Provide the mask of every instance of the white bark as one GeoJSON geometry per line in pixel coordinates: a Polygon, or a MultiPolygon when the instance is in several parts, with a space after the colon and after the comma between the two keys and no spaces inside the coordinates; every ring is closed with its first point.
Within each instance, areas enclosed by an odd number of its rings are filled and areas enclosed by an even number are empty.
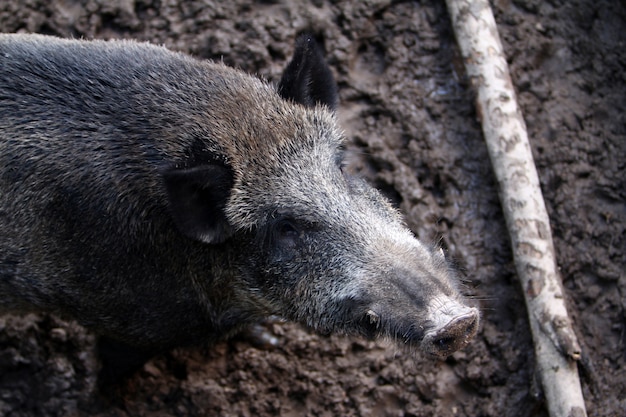
{"type": "Polygon", "coordinates": [[[562,284],[557,269],[550,225],[529,143],[525,124],[518,106],[493,15],[487,0],[446,0],[449,12],[468,75],[477,94],[476,103],[493,168],[497,178],[500,198],[512,244],[516,269],[524,294],[535,347],[536,366],[545,395],[551,417],[583,417],[587,415],[580,385],[576,361],[580,358],[580,349],[565,306],[562,284]]]}

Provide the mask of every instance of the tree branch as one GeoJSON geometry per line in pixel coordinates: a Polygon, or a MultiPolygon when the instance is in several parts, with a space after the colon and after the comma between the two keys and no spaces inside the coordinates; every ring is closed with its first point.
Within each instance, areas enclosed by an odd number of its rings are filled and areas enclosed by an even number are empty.
{"type": "Polygon", "coordinates": [[[583,417],[587,415],[580,385],[576,361],[580,358],[581,351],[565,306],[562,284],[557,272],[554,248],[549,221],[529,143],[525,123],[518,105],[492,11],[487,0],[446,0],[457,40],[461,50],[469,78],[477,94],[476,104],[494,171],[498,181],[500,199],[511,239],[517,273],[523,290],[535,347],[536,363],[551,417],[583,417]]]}

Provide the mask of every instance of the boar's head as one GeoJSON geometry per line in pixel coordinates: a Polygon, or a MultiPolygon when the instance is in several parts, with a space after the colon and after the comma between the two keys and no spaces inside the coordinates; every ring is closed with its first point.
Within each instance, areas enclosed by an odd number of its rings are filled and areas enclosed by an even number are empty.
{"type": "Polygon", "coordinates": [[[456,286],[454,274],[448,266],[442,251],[425,246],[407,229],[398,213],[380,193],[364,182],[342,171],[343,135],[337,126],[334,110],[337,100],[335,82],[318,46],[309,35],[298,37],[294,58],[286,69],[277,91],[256,93],[253,88],[232,102],[240,107],[236,128],[227,126],[217,130],[225,132],[236,130],[239,134],[226,147],[223,160],[197,168],[177,171],[166,175],[166,183],[179,228],[189,236],[212,245],[229,245],[239,252],[235,259],[243,293],[265,314],[277,314],[309,326],[322,333],[335,332],[393,339],[411,348],[416,347],[428,354],[443,357],[466,345],[476,333],[479,321],[478,309],[467,305],[456,286]]]}

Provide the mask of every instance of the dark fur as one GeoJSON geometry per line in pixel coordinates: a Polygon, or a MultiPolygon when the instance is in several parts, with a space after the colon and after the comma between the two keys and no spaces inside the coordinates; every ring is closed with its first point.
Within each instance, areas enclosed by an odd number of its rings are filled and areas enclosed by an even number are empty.
{"type": "Polygon", "coordinates": [[[436,354],[461,347],[476,332],[477,312],[464,306],[444,261],[412,237],[390,205],[366,183],[345,177],[340,170],[342,137],[335,120],[336,90],[331,73],[310,35],[298,39],[295,53],[278,88],[220,64],[201,61],[151,45],[128,42],[88,42],[27,35],[0,35],[0,311],[43,310],[74,318],[110,340],[148,352],[184,344],[216,341],[273,313],[307,324],[322,332],[334,331],[371,336],[389,336],[418,347],[430,329],[445,346],[430,345],[423,350],[436,354]],[[453,317],[456,311],[476,318],[468,326],[455,325],[453,341],[444,340],[450,332],[441,314],[453,317]]]}

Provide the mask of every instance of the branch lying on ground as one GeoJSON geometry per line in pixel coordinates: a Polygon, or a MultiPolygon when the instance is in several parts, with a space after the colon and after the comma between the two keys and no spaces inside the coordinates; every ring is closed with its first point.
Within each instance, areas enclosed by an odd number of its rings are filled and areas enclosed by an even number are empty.
{"type": "Polygon", "coordinates": [[[447,5],[469,78],[477,93],[476,104],[492,164],[498,181],[500,198],[512,244],[516,268],[524,294],[535,347],[536,364],[547,402],[551,417],[586,417],[576,362],[580,357],[580,348],[566,310],[561,280],[557,272],[550,225],[528,139],[524,121],[518,106],[493,15],[487,0],[447,0],[447,5]]]}

